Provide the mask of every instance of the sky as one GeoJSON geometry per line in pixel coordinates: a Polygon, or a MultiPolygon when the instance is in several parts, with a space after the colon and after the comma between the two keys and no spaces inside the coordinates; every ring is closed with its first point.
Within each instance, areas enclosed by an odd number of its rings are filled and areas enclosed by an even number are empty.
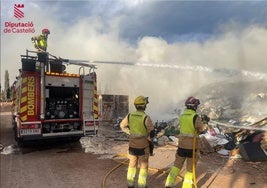
{"type": "MultiPolygon", "coordinates": [[[[51,33],[48,40],[48,52],[58,57],[79,60],[117,62],[121,64],[97,64],[98,86],[99,92],[103,94],[118,94],[129,95],[130,102],[139,95],[148,96],[150,101],[147,111],[154,120],[168,118],[173,115],[173,110],[178,102],[183,101],[189,96],[194,95],[197,90],[206,85],[238,77],[245,80],[261,80],[266,84],[267,76],[267,1],[176,1],[132,0],[108,0],[74,1],[10,0],[1,0],[1,85],[3,86],[5,70],[9,71],[10,84],[13,83],[20,67],[20,55],[25,54],[26,50],[35,50],[30,40],[32,36],[40,35],[42,28],[48,28],[51,33]],[[14,16],[14,4],[24,4],[22,10],[24,17],[19,19],[14,16]],[[11,23],[28,23],[26,28],[29,32],[18,32],[16,27],[11,28],[11,23]]],[[[69,66],[68,70],[75,70],[69,66]]]]}

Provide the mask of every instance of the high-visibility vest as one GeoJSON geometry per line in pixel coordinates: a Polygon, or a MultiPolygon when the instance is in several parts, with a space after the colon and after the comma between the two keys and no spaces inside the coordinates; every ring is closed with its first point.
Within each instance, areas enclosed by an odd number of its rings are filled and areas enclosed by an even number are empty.
{"type": "Polygon", "coordinates": [[[36,42],[38,43],[38,47],[40,47],[42,49],[46,49],[47,47],[47,38],[45,36],[41,35],[40,34],[40,39],[36,42]]]}
{"type": "Polygon", "coordinates": [[[193,137],[195,132],[194,121],[194,119],[193,121],[195,114],[196,116],[196,112],[195,111],[190,109],[186,109],[182,115],[181,115],[179,119],[180,125],[180,135],[185,136],[193,137]]]}
{"type": "Polygon", "coordinates": [[[145,121],[147,116],[144,112],[136,111],[137,112],[130,113],[128,117],[130,133],[131,136],[138,137],[147,136],[148,134],[148,133],[147,129],[145,125],[145,121]]]}

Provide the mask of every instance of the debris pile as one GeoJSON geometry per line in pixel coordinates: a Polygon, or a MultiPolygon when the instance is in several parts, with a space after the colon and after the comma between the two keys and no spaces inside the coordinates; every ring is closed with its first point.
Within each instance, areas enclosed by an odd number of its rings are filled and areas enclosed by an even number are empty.
{"type": "MultiPolygon", "coordinates": [[[[207,131],[199,136],[200,150],[202,154],[206,154],[216,152],[222,155],[231,157],[232,158],[242,158],[249,161],[267,161],[267,154],[266,150],[267,144],[267,133],[263,130],[257,130],[257,128],[253,129],[253,127],[257,127],[262,126],[267,124],[267,117],[253,124],[250,129],[244,129],[241,127],[232,126],[228,127],[217,124],[212,121],[207,131]]],[[[155,122],[155,128],[156,136],[153,140],[155,144],[159,146],[163,146],[169,144],[178,146],[179,132],[179,123],[177,120],[173,120],[169,122],[155,122]]]]}
{"type": "MultiPolygon", "coordinates": [[[[232,158],[242,158],[251,161],[267,161],[267,154],[266,150],[267,146],[266,142],[267,120],[267,88],[262,85],[262,82],[252,81],[245,81],[232,80],[219,83],[211,84],[202,88],[197,93],[193,94],[203,102],[199,106],[197,113],[201,115],[208,115],[211,120],[209,123],[209,130],[200,135],[201,154],[206,154],[216,152],[222,155],[232,158]],[[253,153],[257,153],[257,157],[249,155],[253,153]]],[[[174,111],[176,115],[176,118],[166,121],[155,121],[155,136],[153,140],[156,147],[168,145],[178,145],[179,133],[179,122],[178,117],[185,104],[181,101],[181,102],[174,111]]],[[[114,129],[119,130],[120,117],[113,126],[114,129]]],[[[127,136],[126,138],[122,140],[127,140],[127,136]]]]}

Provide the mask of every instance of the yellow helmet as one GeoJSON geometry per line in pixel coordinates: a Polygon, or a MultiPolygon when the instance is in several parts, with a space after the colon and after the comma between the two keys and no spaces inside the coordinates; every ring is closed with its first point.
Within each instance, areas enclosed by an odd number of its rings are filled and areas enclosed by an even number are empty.
{"type": "Polygon", "coordinates": [[[142,106],[148,104],[149,102],[148,101],[148,97],[140,96],[138,96],[134,101],[134,105],[142,106]]]}

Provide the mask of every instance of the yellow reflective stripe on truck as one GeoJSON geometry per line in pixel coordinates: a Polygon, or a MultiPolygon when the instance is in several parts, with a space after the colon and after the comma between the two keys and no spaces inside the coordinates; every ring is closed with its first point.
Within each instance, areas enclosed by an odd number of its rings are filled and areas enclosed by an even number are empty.
{"type": "Polygon", "coordinates": [[[93,107],[94,115],[94,119],[98,119],[98,101],[97,88],[97,84],[96,75],[94,72],[94,96],[93,107]]]}

